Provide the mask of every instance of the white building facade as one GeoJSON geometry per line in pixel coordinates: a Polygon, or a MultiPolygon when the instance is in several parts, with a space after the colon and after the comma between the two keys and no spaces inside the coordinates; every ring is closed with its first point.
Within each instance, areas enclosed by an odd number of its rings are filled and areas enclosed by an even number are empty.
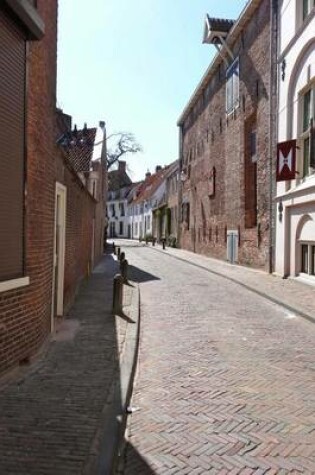
{"type": "Polygon", "coordinates": [[[295,179],[277,182],[276,249],[275,272],[284,277],[297,277],[315,284],[315,131],[314,127],[315,111],[315,0],[284,0],[279,2],[279,16],[278,101],[278,144],[296,139],[296,158],[295,179]]]}
{"type": "Polygon", "coordinates": [[[118,237],[121,238],[131,238],[131,229],[129,225],[128,206],[127,196],[128,196],[130,186],[114,191],[108,192],[107,210],[108,226],[108,238],[114,238],[118,237]]]}

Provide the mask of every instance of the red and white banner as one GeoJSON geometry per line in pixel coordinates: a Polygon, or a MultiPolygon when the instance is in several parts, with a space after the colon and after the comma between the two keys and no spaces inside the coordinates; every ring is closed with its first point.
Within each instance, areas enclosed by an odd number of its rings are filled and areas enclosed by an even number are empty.
{"type": "Polygon", "coordinates": [[[291,140],[277,144],[277,166],[276,181],[282,181],[291,180],[296,178],[296,140],[291,140]]]}

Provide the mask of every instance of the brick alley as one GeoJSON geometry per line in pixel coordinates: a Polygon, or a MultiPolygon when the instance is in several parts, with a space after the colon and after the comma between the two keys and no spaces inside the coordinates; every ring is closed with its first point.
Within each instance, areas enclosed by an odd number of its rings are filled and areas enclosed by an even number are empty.
{"type": "MultiPolygon", "coordinates": [[[[123,245],[130,263],[152,275],[140,282],[141,296],[141,328],[139,360],[132,401],[133,411],[128,421],[124,454],[121,458],[120,471],[123,475],[162,474],[194,475],[201,474],[315,474],[315,345],[315,324],[226,278],[197,267],[197,262],[206,265],[206,257],[190,257],[191,263],[176,259],[176,252],[183,257],[186,253],[167,251],[147,246],[132,246],[125,241],[123,245]]],[[[303,293],[304,286],[279,279],[280,286],[287,285],[297,297],[299,291],[303,293]]],[[[241,269],[220,263],[227,276],[241,269]]],[[[257,279],[255,271],[244,269],[244,273],[257,279]]],[[[314,296],[312,288],[306,288],[308,294],[314,296]]]]}

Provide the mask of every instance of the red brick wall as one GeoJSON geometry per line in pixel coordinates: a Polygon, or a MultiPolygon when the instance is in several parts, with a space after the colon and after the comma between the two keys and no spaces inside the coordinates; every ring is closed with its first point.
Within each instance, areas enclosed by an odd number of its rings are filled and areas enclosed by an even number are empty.
{"type": "Polygon", "coordinates": [[[5,292],[0,294],[0,372],[31,356],[43,342],[50,329],[53,248],[55,170],[53,149],[54,127],[56,59],[57,0],[38,0],[39,13],[45,22],[45,37],[39,42],[30,43],[27,62],[27,121],[26,214],[25,222],[26,228],[26,274],[30,279],[30,285],[20,290],[5,292]]]}
{"type": "Polygon", "coordinates": [[[26,212],[25,216],[26,234],[26,274],[30,279],[30,285],[20,289],[0,293],[0,374],[33,356],[49,336],[51,323],[53,260],[55,205],[55,194],[56,180],[65,185],[67,189],[67,207],[64,303],[67,309],[72,302],[78,285],[91,269],[92,222],[95,212],[96,202],[83,186],[79,178],[67,165],[56,144],[56,113],[55,109],[56,93],[56,45],[57,23],[57,0],[38,0],[39,13],[45,22],[45,37],[39,42],[30,43],[28,57],[27,121],[26,212]]]}
{"type": "Polygon", "coordinates": [[[263,0],[233,47],[234,56],[240,59],[240,107],[232,114],[226,117],[225,106],[225,67],[222,62],[212,81],[211,92],[203,94],[199,107],[191,121],[184,124],[183,148],[183,166],[187,173],[190,152],[190,178],[183,184],[183,196],[190,200],[190,230],[185,229],[184,223],[181,232],[181,247],[226,260],[226,230],[240,230],[239,263],[267,268],[268,261],[269,227],[269,92],[270,84],[270,56],[269,52],[270,36],[270,0],[263,0]],[[248,119],[256,116],[257,132],[257,225],[249,228],[245,224],[245,182],[249,191],[247,174],[253,171],[245,167],[245,124],[248,119]],[[210,191],[208,176],[214,166],[216,171],[216,191],[214,196],[209,196],[210,191]]]}
{"type": "Polygon", "coordinates": [[[66,187],[66,214],[65,259],[64,292],[64,308],[66,313],[73,301],[79,285],[82,280],[89,275],[91,271],[92,261],[92,224],[96,206],[96,202],[88,192],[77,175],[72,168],[68,161],[66,156],[56,147],[56,158],[57,170],[56,177],[57,181],[66,187]]]}

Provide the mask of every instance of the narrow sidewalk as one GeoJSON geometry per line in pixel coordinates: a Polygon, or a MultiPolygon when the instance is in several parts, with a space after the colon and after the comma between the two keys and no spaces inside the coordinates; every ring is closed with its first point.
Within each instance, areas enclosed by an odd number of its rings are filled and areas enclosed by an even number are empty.
{"type": "Polygon", "coordinates": [[[109,468],[111,464],[120,430],[119,425],[124,413],[137,341],[139,298],[137,285],[124,286],[124,302],[123,315],[112,316],[112,289],[113,277],[118,271],[118,263],[112,255],[106,254],[93,272],[88,282],[84,283],[73,307],[53,336],[47,352],[19,376],[0,388],[0,473],[20,475],[58,475],[110,473],[109,468]]]}
{"type": "Polygon", "coordinates": [[[283,306],[293,313],[301,316],[315,323],[315,287],[304,283],[296,279],[284,279],[278,276],[266,273],[256,269],[236,265],[232,265],[227,262],[197,254],[185,250],[167,247],[164,251],[159,244],[151,248],[158,252],[166,253],[170,256],[182,260],[216,274],[224,277],[239,284],[276,303],[283,306]]]}

